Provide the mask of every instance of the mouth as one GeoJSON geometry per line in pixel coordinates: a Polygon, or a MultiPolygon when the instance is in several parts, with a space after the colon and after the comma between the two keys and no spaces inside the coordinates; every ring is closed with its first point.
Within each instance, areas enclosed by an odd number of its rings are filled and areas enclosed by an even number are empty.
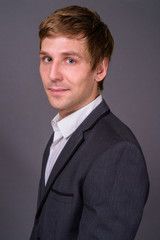
{"type": "Polygon", "coordinates": [[[59,95],[63,94],[69,90],[70,89],[60,88],[50,88],[48,89],[51,93],[51,94],[55,95],[59,95]]]}

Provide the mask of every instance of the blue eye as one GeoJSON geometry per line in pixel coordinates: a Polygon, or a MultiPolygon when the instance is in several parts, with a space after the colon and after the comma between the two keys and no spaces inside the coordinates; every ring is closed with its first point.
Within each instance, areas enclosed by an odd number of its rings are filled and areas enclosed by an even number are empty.
{"type": "Polygon", "coordinates": [[[67,59],[67,63],[72,64],[76,63],[75,62],[75,60],[71,59],[67,59]]]}
{"type": "Polygon", "coordinates": [[[44,60],[46,62],[51,62],[53,60],[49,57],[45,57],[44,60]]]}

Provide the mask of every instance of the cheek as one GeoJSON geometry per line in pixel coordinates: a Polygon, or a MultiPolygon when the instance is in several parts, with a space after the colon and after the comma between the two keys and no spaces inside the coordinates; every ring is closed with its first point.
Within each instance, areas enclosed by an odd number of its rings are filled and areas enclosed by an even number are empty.
{"type": "Polygon", "coordinates": [[[47,82],[48,77],[48,73],[46,68],[45,70],[42,66],[40,69],[40,75],[43,83],[47,82]]]}
{"type": "Polygon", "coordinates": [[[43,64],[40,64],[39,69],[40,75],[43,76],[43,77],[48,75],[49,69],[49,65],[47,66],[43,64]]]}
{"type": "Polygon", "coordinates": [[[42,69],[42,67],[40,67],[39,70],[40,75],[43,82],[44,75],[43,77],[44,73],[42,69]]]}
{"type": "Polygon", "coordinates": [[[84,87],[90,84],[91,77],[89,72],[86,72],[86,70],[82,68],[78,68],[76,69],[75,67],[74,71],[69,72],[69,71],[67,72],[66,70],[65,75],[66,79],[72,86],[77,87],[84,87]]]}
{"type": "Polygon", "coordinates": [[[79,79],[77,81],[77,85],[82,88],[86,91],[93,87],[94,83],[94,76],[93,78],[92,74],[88,73],[84,74],[82,70],[81,75],[79,75],[79,79]]]}
{"type": "Polygon", "coordinates": [[[42,75],[43,72],[43,68],[41,62],[39,68],[40,75],[42,75]]]}

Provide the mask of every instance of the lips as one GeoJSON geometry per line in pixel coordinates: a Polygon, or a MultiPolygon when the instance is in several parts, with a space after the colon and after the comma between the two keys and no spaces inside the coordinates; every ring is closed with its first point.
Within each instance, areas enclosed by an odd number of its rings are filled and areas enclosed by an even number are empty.
{"type": "Polygon", "coordinates": [[[48,90],[53,94],[62,94],[68,91],[70,89],[62,88],[49,88],[48,90]]]}

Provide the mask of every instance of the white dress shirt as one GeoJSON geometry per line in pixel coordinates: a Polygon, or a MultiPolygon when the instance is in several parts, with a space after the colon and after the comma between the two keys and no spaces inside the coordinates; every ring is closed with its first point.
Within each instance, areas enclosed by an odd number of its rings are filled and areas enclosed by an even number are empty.
{"type": "Polygon", "coordinates": [[[93,101],[87,105],[80,109],[74,112],[63,119],[61,121],[58,113],[53,120],[51,122],[54,133],[53,143],[52,144],[50,148],[50,152],[46,167],[45,174],[45,185],[47,182],[53,167],[59,155],[67,142],[72,134],[86,118],[101,102],[102,100],[102,96],[100,95],[93,101]]]}

